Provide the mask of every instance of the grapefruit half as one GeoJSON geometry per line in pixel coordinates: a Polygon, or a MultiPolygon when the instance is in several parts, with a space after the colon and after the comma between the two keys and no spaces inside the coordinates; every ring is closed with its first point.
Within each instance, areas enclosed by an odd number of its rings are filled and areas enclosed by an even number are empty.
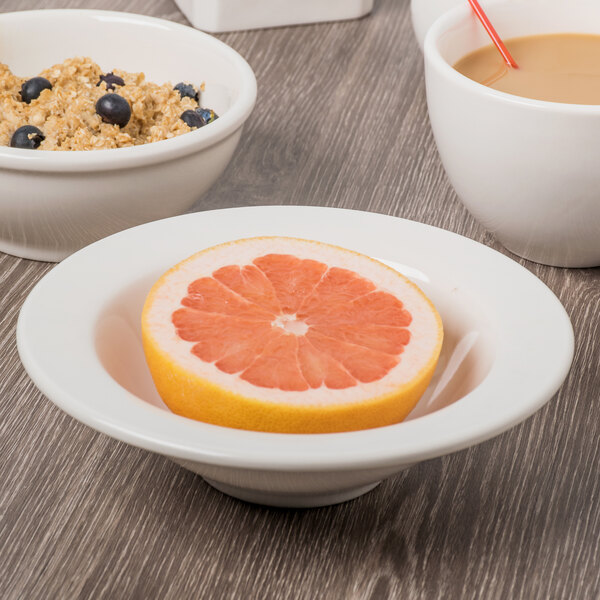
{"type": "Polygon", "coordinates": [[[388,425],[402,421],[414,407],[431,380],[441,349],[443,335],[442,322],[435,308],[419,288],[395,270],[362,254],[319,242],[283,237],[265,237],[240,240],[205,249],[173,267],[156,282],[145,301],[142,317],[142,335],[146,359],[157,390],[169,409],[177,414],[212,424],[250,430],[286,433],[317,433],[351,431],[388,425]]]}

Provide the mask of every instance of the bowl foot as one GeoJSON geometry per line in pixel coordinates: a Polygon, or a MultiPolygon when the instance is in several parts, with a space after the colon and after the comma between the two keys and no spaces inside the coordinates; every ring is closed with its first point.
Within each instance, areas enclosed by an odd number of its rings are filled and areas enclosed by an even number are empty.
{"type": "Polygon", "coordinates": [[[309,508],[327,506],[342,503],[356,498],[374,489],[381,482],[377,482],[362,486],[337,492],[307,494],[272,492],[243,488],[222,483],[207,478],[203,478],[207,483],[222,493],[247,502],[269,506],[289,508],[309,508]]]}

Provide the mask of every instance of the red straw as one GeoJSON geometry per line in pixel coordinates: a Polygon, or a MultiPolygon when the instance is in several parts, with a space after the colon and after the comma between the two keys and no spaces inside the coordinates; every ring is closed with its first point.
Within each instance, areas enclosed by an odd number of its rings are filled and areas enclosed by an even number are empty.
{"type": "Polygon", "coordinates": [[[472,8],[486,30],[495,45],[503,57],[508,66],[518,69],[518,66],[511,55],[490,21],[478,1],[479,0],[468,0],[472,8]]]}

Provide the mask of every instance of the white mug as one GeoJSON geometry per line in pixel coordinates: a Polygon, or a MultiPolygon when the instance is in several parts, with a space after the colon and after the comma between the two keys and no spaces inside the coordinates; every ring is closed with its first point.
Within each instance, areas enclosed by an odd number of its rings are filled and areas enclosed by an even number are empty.
{"type": "MultiPolygon", "coordinates": [[[[468,5],[451,10],[438,19],[427,34],[424,47],[427,97],[431,125],[444,167],[459,197],[472,214],[511,251],[530,260],[555,266],[574,267],[600,266],[600,105],[581,105],[547,102],[520,97],[494,90],[471,80],[457,72],[452,66],[465,55],[491,42],[468,5]]],[[[573,32],[600,34],[600,3],[596,0],[545,0],[539,2],[493,3],[487,9],[488,16],[505,38],[548,33],[573,32]]]]}

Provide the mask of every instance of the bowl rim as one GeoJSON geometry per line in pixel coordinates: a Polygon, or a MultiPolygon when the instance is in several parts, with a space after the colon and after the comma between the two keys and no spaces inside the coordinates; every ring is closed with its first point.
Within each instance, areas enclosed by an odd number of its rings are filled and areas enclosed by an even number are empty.
{"type": "Polygon", "coordinates": [[[8,21],[25,21],[30,18],[47,18],[49,14],[63,18],[73,18],[95,20],[99,22],[116,21],[159,27],[183,35],[196,37],[226,57],[236,68],[241,83],[239,96],[229,109],[217,120],[208,126],[177,137],[138,146],[108,149],[57,152],[53,151],[36,151],[0,146],[0,168],[9,170],[45,172],[81,172],[126,169],[145,166],[171,160],[206,149],[236,132],[249,116],[256,102],[257,84],[253,70],[244,58],[235,50],[217,38],[189,26],[164,19],[125,12],[90,9],[41,9],[37,10],[16,11],[0,14],[0,25],[8,21]]]}
{"type": "MultiPolygon", "coordinates": [[[[451,64],[442,56],[438,46],[439,39],[452,28],[464,23],[470,18],[478,21],[470,6],[466,3],[449,10],[438,17],[428,30],[424,43],[424,57],[426,69],[430,68],[434,70],[449,83],[462,87],[465,91],[476,95],[480,97],[540,111],[558,113],[566,115],[578,115],[587,114],[597,116],[600,112],[600,105],[580,104],[547,101],[523,97],[496,90],[474,81],[455,70],[451,64]]],[[[496,8],[506,11],[516,11],[531,8],[530,4],[522,3],[508,4],[502,0],[497,0],[487,5],[486,9],[493,21],[493,12],[496,8]]],[[[588,6],[593,6],[588,2],[583,2],[588,6]]]]}
{"type": "MultiPolygon", "coordinates": [[[[552,398],[569,372],[574,352],[573,328],[564,307],[548,287],[529,271],[506,256],[466,237],[432,226],[385,215],[345,209],[298,206],[269,206],[225,209],[188,214],[135,227],[92,244],[63,261],[36,284],[21,309],[17,326],[17,347],[24,367],[38,388],[59,408],[92,428],[124,442],[177,459],[233,468],[306,471],[351,470],[408,464],[457,451],[489,439],[523,421],[552,398]],[[126,284],[115,280],[117,274],[109,268],[111,261],[118,265],[127,285],[132,284],[128,268],[150,261],[142,244],[145,237],[156,240],[159,233],[171,240],[175,230],[184,238],[204,228],[230,232],[231,219],[235,219],[237,228],[273,227],[283,227],[283,236],[320,222],[319,237],[356,239],[360,231],[369,231],[371,241],[383,233],[386,239],[408,238],[426,245],[433,239],[445,246],[463,277],[466,272],[475,294],[486,294],[496,308],[505,311],[501,324],[528,323],[528,335],[504,334],[497,344],[495,364],[484,380],[461,400],[420,418],[385,427],[353,432],[322,434],[277,434],[232,429],[190,420],[150,404],[118,384],[101,364],[94,348],[95,325],[99,313],[79,297],[76,310],[92,311],[86,326],[72,327],[73,317],[67,319],[76,340],[87,340],[88,349],[79,349],[73,360],[81,367],[87,359],[98,379],[90,389],[90,370],[82,374],[83,382],[73,382],[72,360],[63,361],[63,381],[58,382],[46,365],[59,358],[47,339],[56,339],[42,330],[48,323],[62,332],[60,319],[53,319],[39,311],[52,311],[47,289],[57,284],[62,291],[72,273],[98,271],[94,264],[101,264],[115,290],[126,284]],[[335,222],[343,233],[328,233],[327,223],[335,222]],[[130,267],[122,264],[123,251],[129,249],[130,267]],[[106,407],[107,399],[116,404],[116,414],[106,407]],[[83,390],[96,399],[81,399],[83,390]],[[508,385],[505,380],[507,371],[512,375],[508,385]]],[[[437,254],[432,250],[423,260],[438,263],[437,254]]],[[[388,241],[364,242],[389,247],[388,241]]],[[[159,247],[154,254],[164,260],[159,247]]]]}

